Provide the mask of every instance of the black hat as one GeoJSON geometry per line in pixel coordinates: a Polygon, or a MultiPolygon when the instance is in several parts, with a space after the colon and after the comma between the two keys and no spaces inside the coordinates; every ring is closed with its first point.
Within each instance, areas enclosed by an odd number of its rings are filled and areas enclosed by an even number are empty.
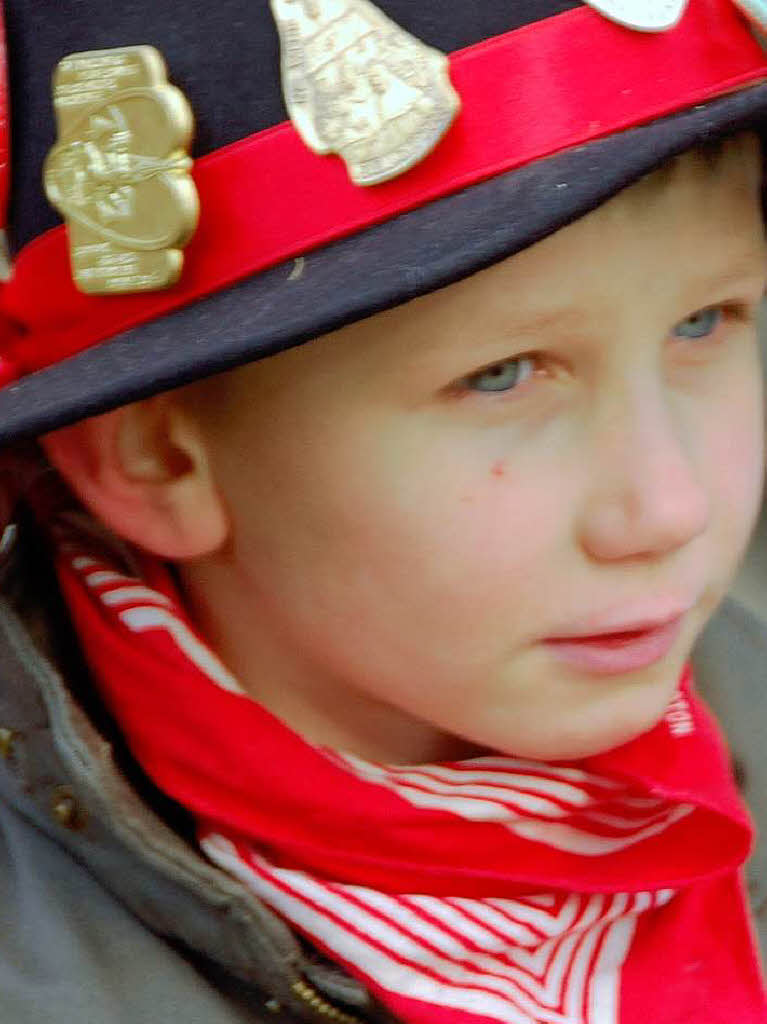
{"type": "Polygon", "coordinates": [[[743,11],[730,0],[528,0],[476,0],[468,5],[440,0],[295,0],[188,0],[101,2],[97,0],[5,0],[13,163],[8,228],[13,270],[0,295],[0,444],[37,434],[177,385],[274,353],[459,279],[531,244],[581,216],[673,155],[742,128],[760,129],[767,114],[767,61],[743,11]],[[175,225],[159,248],[178,281],[157,291],[143,261],[148,242],[118,225],[146,203],[153,232],[175,225]],[[196,201],[183,145],[189,130],[182,93],[195,113],[192,172],[199,196],[199,224],[193,233],[196,201]],[[58,143],[50,80],[57,66],[58,143]],[[47,165],[47,192],[67,217],[68,230],[42,187],[47,165]],[[130,78],[140,63],[148,86],[130,78]],[[152,132],[171,139],[163,152],[152,132]],[[95,281],[109,293],[84,293],[95,281]],[[126,115],[125,97],[139,103],[126,115]],[[175,224],[176,202],[186,211],[175,224]]]}

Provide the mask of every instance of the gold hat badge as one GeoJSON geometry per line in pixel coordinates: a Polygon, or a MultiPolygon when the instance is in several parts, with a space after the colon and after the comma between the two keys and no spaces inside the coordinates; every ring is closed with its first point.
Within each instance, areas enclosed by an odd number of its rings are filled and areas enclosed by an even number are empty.
{"type": "Polygon", "coordinates": [[[60,61],[53,79],[54,103],[60,137],[45,162],[44,179],[47,197],[67,221],[73,277],[78,288],[93,295],[154,290],[170,286],[179,279],[183,263],[182,249],[194,232],[198,217],[198,201],[188,150],[193,130],[192,112],[182,92],[168,83],[163,57],[151,46],[137,46],[72,54],[60,61]]]}
{"type": "Polygon", "coordinates": [[[444,135],[460,107],[460,100],[450,81],[446,56],[409,34],[367,0],[269,0],[280,36],[283,92],[290,119],[306,144],[318,154],[337,153],[344,159],[353,183],[370,186],[402,174],[425,157],[444,135]]]}

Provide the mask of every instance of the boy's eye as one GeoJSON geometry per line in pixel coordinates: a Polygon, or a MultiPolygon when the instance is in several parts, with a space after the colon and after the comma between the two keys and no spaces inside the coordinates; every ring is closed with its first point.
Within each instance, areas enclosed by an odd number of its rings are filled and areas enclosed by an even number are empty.
{"type": "Polygon", "coordinates": [[[697,311],[675,325],[673,331],[676,336],[691,339],[706,337],[713,333],[720,324],[723,317],[723,311],[721,307],[711,307],[697,311]]]}
{"type": "Polygon", "coordinates": [[[499,392],[510,391],[531,377],[535,369],[535,364],[533,358],[521,356],[499,362],[471,375],[465,379],[465,384],[468,389],[481,392],[499,392]]]}

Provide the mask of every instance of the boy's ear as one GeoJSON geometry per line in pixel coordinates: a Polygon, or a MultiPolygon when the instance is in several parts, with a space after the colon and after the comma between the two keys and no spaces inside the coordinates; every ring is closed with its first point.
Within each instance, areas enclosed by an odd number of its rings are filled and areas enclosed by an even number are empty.
{"type": "Polygon", "coordinates": [[[85,505],[120,536],[164,558],[181,560],[201,557],[221,548],[228,537],[229,523],[223,498],[212,476],[208,450],[200,427],[167,395],[159,395],[86,420],[45,435],[40,441],[49,459],[85,505]]]}

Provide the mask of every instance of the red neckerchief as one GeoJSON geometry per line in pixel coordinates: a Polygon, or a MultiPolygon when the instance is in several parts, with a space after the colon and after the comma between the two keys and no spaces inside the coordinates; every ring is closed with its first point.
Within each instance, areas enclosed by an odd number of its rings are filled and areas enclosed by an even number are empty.
{"type": "Polygon", "coordinates": [[[193,627],[166,566],[132,548],[127,563],[81,513],[64,512],[45,524],[52,539],[61,587],[94,677],[138,762],[161,789],[196,815],[202,850],[363,983],[401,1019],[417,1024],[765,1024],[767,1007],[739,870],[751,846],[748,818],[733,785],[723,742],[684,671],[676,698],[655,728],[618,749],[575,763],[547,764],[498,755],[439,765],[385,766],[312,746],[247,696],[193,627]]]}

